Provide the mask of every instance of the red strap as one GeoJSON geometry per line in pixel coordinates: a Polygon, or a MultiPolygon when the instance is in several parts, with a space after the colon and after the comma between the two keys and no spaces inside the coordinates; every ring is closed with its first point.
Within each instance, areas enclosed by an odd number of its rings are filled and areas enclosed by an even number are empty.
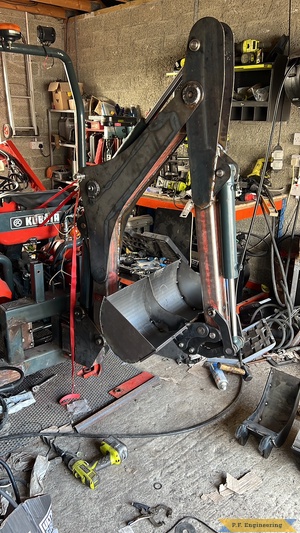
{"type": "Polygon", "coordinates": [[[55,199],[70,188],[71,187],[79,183],[74,181],[62,189],[59,189],[58,192],[49,198],[37,208],[40,209],[41,209],[47,206],[49,202],[54,200],[55,199]]]}
{"type": "Polygon", "coordinates": [[[76,242],[77,244],[76,226],[75,222],[76,220],[76,216],[79,200],[79,193],[77,190],[77,194],[74,209],[74,226],[72,254],[71,278],[70,299],[70,344],[71,350],[72,372],[72,394],[74,393],[75,387],[75,337],[74,316],[76,301],[77,277],[77,249],[76,242]]]}
{"type": "Polygon", "coordinates": [[[54,215],[56,213],[71,199],[76,195],[78,191],[74,190],[69,194],[67,198],[66,198],[50,213],[46,219],[44,219],[40,226],[43,226],[47,224],[47,223],[54,215]]]}

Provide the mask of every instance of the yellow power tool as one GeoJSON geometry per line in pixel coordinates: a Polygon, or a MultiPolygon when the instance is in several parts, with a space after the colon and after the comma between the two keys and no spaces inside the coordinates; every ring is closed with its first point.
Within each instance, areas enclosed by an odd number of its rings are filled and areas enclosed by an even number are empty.
{"type": "Polygon", "coordinates": [[[111,436],[101,441],[100,448],[101,457],[98,459],[91,465],[86,461],[77,457],[74,453],[64,450],[55,444],[54,439],[43,436],[41,438],[43,442],[53,449],[58,456],[61,456],[63,461],[74,476],[76,478],[93,490],[98,486],[99,482],[97,471],[111,465],[120,465],[127,457],[127,449],[126,445],[114,437],[111,436]]]}
{"type": "Polygon", "coordinates": [[[254,167],[251,173],[246,176],[249,178],[253,177],[260,178],[263,166],[265,162],[265,158],[258,158],[256,162],[254,167]]]}
{"type": "Polygon", "coordinates": [[[254,39],[246,39],[235,45],[236,57],[237,62],[243,64],[257,64],[262,63],[263,59],[262,46],[258,40],[254,39]]]}
{"type": "Polygon", "coordinates": [[[96,471],[100,470],[110,465],[120,465],[123,461],[127,459],[128,452],[126,445],[118,439],[112,436],[110,436],[100,442],[100,450],[102,457],[96,461],[92,468],[95,468],[96,471]]]}
{"type": "Polygon", "coordinates": [[[246,39],[237,44],[236,45],[236,51],[242,54],[245,53],[254,53],[258,51],[261,47],[259,41],[254,39],[246,39]]]}

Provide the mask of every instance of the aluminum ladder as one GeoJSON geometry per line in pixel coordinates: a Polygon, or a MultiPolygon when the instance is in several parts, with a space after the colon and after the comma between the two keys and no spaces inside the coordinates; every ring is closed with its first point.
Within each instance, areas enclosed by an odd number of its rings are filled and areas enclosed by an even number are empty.
{"type": "MultiPolygon", "coordinates": [[[[39,133],[36,120],[35,101],[34,97],[33,78],[32,71],[31,58],[28,54],[24,57],[24,61],[26,85],[26,95],[12,95],[11,93],[8,74],[8,70],[6,58],[6,53],[2,52],[1,54],[3,71],[3,76],[5,92],[7,104],[9,124],[3,124],[3,135],[5,139],[9,139],[11,137],[23,137],[28,136],[37,137],[39,133]],[[13,106],[13,99],[23,100],[28,101],[29,109],[29,125],[21,127],[16,126],[14,117],[13,106]]],[[[26,11],[25,13],[26,38],[22,37],[24,42],[29,43],[29,37],[28,14],[26,11]]]]}

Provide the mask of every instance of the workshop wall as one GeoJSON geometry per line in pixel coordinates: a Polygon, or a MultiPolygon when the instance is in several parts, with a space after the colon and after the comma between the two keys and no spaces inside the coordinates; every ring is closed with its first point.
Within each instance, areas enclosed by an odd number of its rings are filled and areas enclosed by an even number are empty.
{"type": "MultiPolygon", "coordinates": [[[[44,143],[43,154],[49,155],[47,110],[50,106],[50,96],[47,90],[50,81],[58,79],[64,79],[64,71],[62,63],[55,59],[54,64],[51,58],[43,58],[32,56],[32,66],[36,114],[39,133],[38,140],[44,143]]],[[[16,54],[6,54],[6,58],[11,94],[16,95],[26,95],[26,84],[24,62],[24,56],[16,54]]],[[[35,138],[31,137],[16,137],[12,140],[40,179],[45,180],[45,169],[49,166],[49,157],[43,157],[39,150],[32,150],[29,142],[35,138]]],[[[28,14],[29,42],[33,45],[37,44],[37,25],[54,26],[56,33],[55,47],[65,49],[65,27],[63,21],[48,17],[28,14]]],[[[16,126],[27,126],[29,122],[29,112],[28,105],[25,100],[18,100],[13,98],[13,110],[16,126]]],[[[4,9],[0,9],[0,21],[10,23],[20,25],[22,33],[26,36],[26,30],[25,13],[4,9]]],[[[0,79],[0,136],[3,141],[2,126],[9,121],[2,73],[0,79]]],[[[45,181],[46,186],[49,184],[45,181]]]]}
{"type": "MultiPolygon", "coordinates": [[[[172,71],[175,61],[185,55],[188,35],[193,24],[199,17],[212,16],[229,24],[234,33],[236,42],[250,37],[261,41],[267,46],[273,45],[283,34],[289,34],[289,2],[278,0],[241,4],[239,0],[184,0],[136,0],[124,6],[107,9],[69,19],[67,38],[68,51],[75,62],[80,81],[84,82],[85,90],[98,97],[105,96],[113,99],[122,106],[139,105],[144,115],[154,105],[170,82],[165,73],[172,71]]],[[[260,122],[243,122],[235,121],[230,123],[229,142],[229,155],[238,163],[242,175],[247,175],[252,169],[257,158],[264,157],[268,144],[272,123],[260,122]]],[[[284,166],[282,170],[273,173],[272,182],[273,187],[286,189],[291,180],[291,155],[299,150],[292,143],[292,134],[300,129],[300,110],[292,106],[289,122],[275,125],[272,147],[276,146],[279,141],[284,150],[284,166]]],[[[300,10],[292,5],[290,26],[291,36],[291,52],[294,53],[299,47],[300,10]]],[[[251,275],[259,280],[268,281],[269,271],[268,261],[252,261],[254,269],[251,275]]],[[[257,217],[254,232],[264,236],[267,230],[263,217],[257,217]]],[[[286,220],[294,209],[295,201],[292,197],[289,201],[286,220]]],[[[248,230],[249,220],[238,224],[238,231],[248,230]]]]}

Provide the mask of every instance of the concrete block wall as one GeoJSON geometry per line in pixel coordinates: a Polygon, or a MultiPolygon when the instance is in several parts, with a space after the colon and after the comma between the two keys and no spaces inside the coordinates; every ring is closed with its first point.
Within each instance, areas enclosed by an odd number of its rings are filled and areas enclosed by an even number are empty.
{"type": "MultiPolygon", "coordinates": [[[[38,140],[44,143],[43,154],[49,155],[47,110],[50,106],[51,100],[47,89],[50,82],[57,79],[64,79],[64,69],[60,61],[41,57],[31,56],[33,77],[36,118],[39,131],[38,140]]],[[[50,164],[49,157],[43,157],[39,150],[30,150],[30,141],[35,139],[33,135],[29,137],[14,137],[13,141],[23,156],[40,179],[44,180],[46,186],[49,186],[49,181],[45,177],[45,170],[50,164]]],[[[53,46],[61,49],[65,49],[65,25],[63,21],[50,17],[28,14],[29,43],[33,45],[39,44],[37,40],[37,25],[54,26],[56,33],[56,41],[53,46]]],[[[26,89],[24,57],[20,55],[7,53],[6,58],[11,95],[26,95],[26,89]]],[[[25,126],[29,124],[29,109],[26,101],[13,99],[13,111],[16,126],[25,126]]],[[[25,13],[4,9],[0,9],[0,18],[1,22],[13,23],[20,26],[22,32],[26,37],[26,30],[25,13]]],[[[0,84],[0,132],[1,140],[4,140],[2,132],[2,125],[8,122],[8,114],[2,72],[2,63],[1,67],[0,84]]],[[[57,163],[64,161],[62,155],[58,153],[56,159],[57,163]]]]}
{"type": "MultiPolygon", "coordinates": [[[[242,4],[237,0],[158,0],[135,0],[124,6],[107,9],[70,19],[67,34],[67,50],[75,62],[79,78],[83,81],[87,92],[99,96],[105,96],[113,99],[122,106],[140,105],[143,115],[153,106],[170,82],[170,78],[166,77],[166,73],[171,71],[176,60],[184,56],[191,27],[196,20],[203,17],[212,16],[230,25],[234,33],[236,43],[247,38],[258,39],[268,46],[272,45],[284,34],[291,32],[291,53],[296,52],[299,47],[300,10],[293,4],[289,21],[289,3],[276,0],[242,4]]],[[[230,125],[229,138],[229,155],[238,163],[242,177],[252,170],[257,158],[264,157],[268,145],[271,128],[271,123],[263,122],[246,122],[232,121],[230,125]]],[[[284,150],[284,170],[274,172],[272,178],[273,187],[286,188],[291,180],[291,155],[299,150],[292,143],[293,133],[300,131],[300,110],[292,106],[289,122],[275,125],[272,147],[276,147],[278,140],[284,150]]],[[[269,274],[269,261],[251,261],[251,267],[254,278],[268,280],[269,274]]],[[[268,231],[263,217],[257,217],[253,231],[264,236],[268,231]]],[[[286,216],[287,221],[295,206],[295,200],[291,197],[286,216]]],[[[247,231],[249,227],[249,220],[238,224],[238,231],[247,231]]]]}
{"type": "MultiPolygon", "coordinates": [[[[283,33],[287,34],[289,29],[288,0],[284,6],[279,0],[267,0],[262,4],[258,2],[254,9],[253,4],[243,5],[237,0],[205,0],[201,2],[197,0],[135,0],[124,6],[102,10],[70,19],[68,26],[67,42],[68,50],[75,63],[80,81],[84,82],[86,91],[97,96],[108,96],[124,106],[139,104],[144,114],[152,107],[170,82],[165,73],[172,70],[176,59],[184,56],[190,30],[194,22],[201,17],[212,16],[229,24],[233,31],[236,42],[249,38],[255,38],[269,45],[273,45],[283,33]]],[[[270,124],[262,122],[247,123],[231,122],[230,131],[230,154],[238,163],[243,173],[249,172],[257,158],[264,155],[270,131],[270,124]]],[[[284,181],[290,173],[290,156],[295,149],[292,144],[292,134],[299,129],[299,111],[293,107],[289,122],[281,125],[280,141],[285,153],[285,171],[276,173],[276,182],[284,181]]],[[[295,52],[300,46],[299,37],[300,11],[293,7],[291,17],[291,52],[295,52]]],[[[274,145],[278,144],[279,124],[275,126],[274,145]]]]}
{"type": "MultiPolygon", "coordinates": [[[[299,40],[300,12],[293,4],[289,22],[289,0],[283,4],[277,0],[247,5],[235,0],[202,0],[134,0],[128,4],[69,19],[66,33],[63,21],[29,14],[30,42],[36,44],[36,25],[54,26],[57,34],[56,47],[64,49],[71,55],[79,81],[84,83],[86,93],[111,98],[123,106],[139,105],[143,114],[152,108],[170,82],[165,73],[172,71],[175,61],[185,54],[188,36],[193,23],[200,17],[213,16],[229,24],[234,33],[236,42],[249,38],[255,38],[272,45],[282,34],[291,30],[291,53],[296,52],[300,46],[299,40]]],[[[257,158],[265,155],[272,124],[261,122],[237,122],[230,123],[229,140],[229,155],[238,163],[242,175],[249,174],[257,158]]],[[[62,64],[56,60],[52,68],[52,61],[32,57],[38,126],[40,131],[40,138],[44,143],[44,153],[48,154],[47,116],[46,111],[50,104],[50,98],[47,89],[49,82],[56,79],[65,79],[62,64]]],[[[272,179],[275,187],[286,187],[291,181],[291,155],[299,151],[292,144],[293,133],[300,131],[299,110],[292,106],[290,121],[275,126],[272,147],[279,141],[284,150],[284,170],[274,173],[272,179]]],[[[29,139],[15,138],[15,143],[40,178],[44,178],[45,170],[49,164],[49,158],[44,158],[40,153],[29,148],[29,139]]],[[[24,80],[21,76],[21,56],[7,55],[12,71],[12,90],[23,91],[24,80]]],[[[25,13],[1,9],[0,14],[3,22],[12,22],[20,25],[25,33],[25,13]]],[[[2,77],[0,75],[0,133],[3,125],[8,119],[2,77]]],[[[264,235],[267,231],[263,218],[258,217],[254,228],[255,232],[264,235]]],[[[63,152],[57,151],[54,162],[63,162],[63,152]]],[[[248,231],[249,220],[239,224],[238,229],[248,231]]],[[[295,199],[289,201],[289,212],[294,211],[295,199]]],[[[15,114],[22,120],[23,112],[20,107],[15,114]]],[[[257,273],[259,279],[262,266],[260,262],[257,273]]]]}

